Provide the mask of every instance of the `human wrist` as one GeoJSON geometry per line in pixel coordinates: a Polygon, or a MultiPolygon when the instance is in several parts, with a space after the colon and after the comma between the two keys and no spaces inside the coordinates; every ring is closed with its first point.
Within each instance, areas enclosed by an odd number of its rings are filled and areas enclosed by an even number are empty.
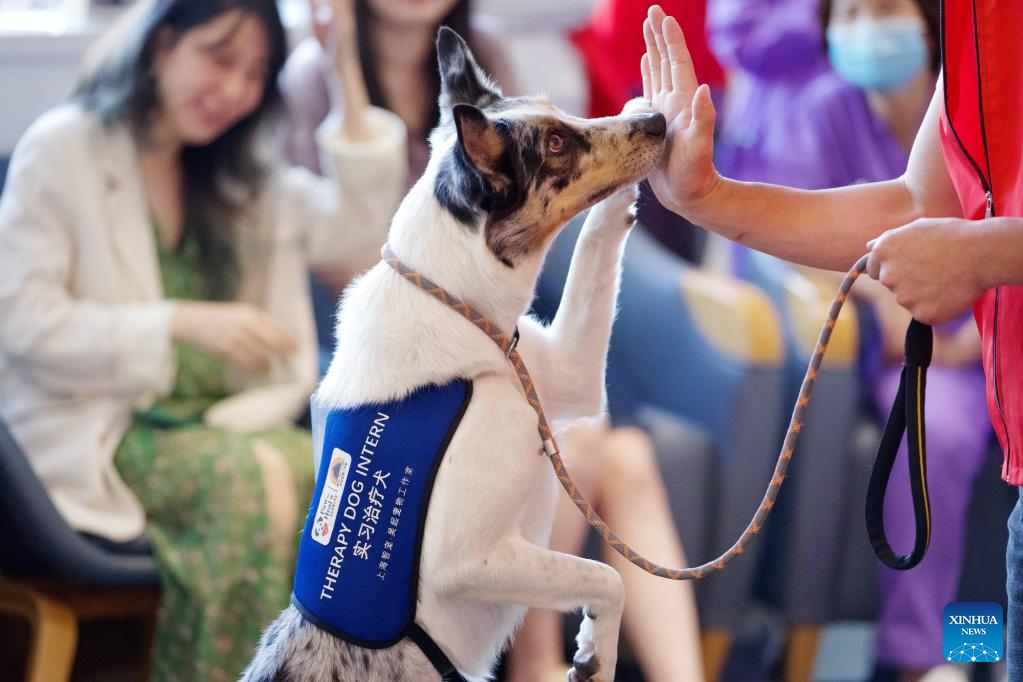
{"type": "Polygon", "coordinates": [[[734,183],[720,175],[715,168],[708,177],[699,191],[691,193],[688,197],[673,197],[675,204],[671,209],[691,222],[703,226],[712,226],[718,222],[721,214],[721,207],[729,190],[734,183]]]}
{"type": "Polygon", "coordinates": [[[173,301],[173,311],[171,317],[170,330],[172,342],[191,342],[193,337],[195,304],[188,301],[173,301]]]}

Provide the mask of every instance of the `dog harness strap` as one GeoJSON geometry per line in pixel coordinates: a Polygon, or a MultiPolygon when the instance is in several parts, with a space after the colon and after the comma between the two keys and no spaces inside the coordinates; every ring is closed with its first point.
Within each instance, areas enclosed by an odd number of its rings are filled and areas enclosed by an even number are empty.
{"type": "Polygon", "coordinates": [[[918,564],[924,556],[929,545],[931,522],[926,472],[925,420],[924,416],[926,373],[932,354],[932,328],[913,319],[907,329],[905,345],[905,359],[898,391],[884,431],[868,488],[865,506],[866,527],[871,544],[878,559],[892,569],[907,570],[918,564]],[[885,496],[892,469],[904,434],[908,445],[908,462],[916,528],[914,548],[908,555],[897,555],[889,543],[884,529],[883,512],[885,496]]]}
{"type": "Polygon", "coordinates": [[[453,664],[436,643],[425,631],[418,623],[413,623],[410,627],[407,633],[408,638],[416,644],[441,676],[443,678],[457,671],[453,664]]]}
{"type": "Polygon", "coordinates": [[[467,304],[451,296],[444,289],[402,263],[386,243],[382,249],[383,260],[399,275],[457,311],[485,332],[504,351],[514,367],[528,399],[538,416],[538,428],[543,445],[540,454],[547,454],[559,481],[589,523],[612,548],[633,564],[654,575],[674,580],[698,579],[720,570],[744,553],[747,545],[763,527],[778,495],[796,446],[815,381],[840,312],[857,277],[866,270],[867,256],[863,256],[855,263],[841,283],[820,334],[803,381],[771,482],[752,520],[733,546],[715,560],[691,568],[668,568],[649,561],[623,542],[597,513],[576,487],[561,458],[557,445],[549,428],[529,373],[509,337],[498,330],[494,324],[467,304]]]}

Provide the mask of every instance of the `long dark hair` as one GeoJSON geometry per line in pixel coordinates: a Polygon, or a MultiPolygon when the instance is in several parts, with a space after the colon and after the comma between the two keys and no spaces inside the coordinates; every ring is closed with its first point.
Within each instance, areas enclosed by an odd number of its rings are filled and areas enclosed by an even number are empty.
{"type": "MultiPolygon", "coordinates": [[[[912,0],[922,15],[927,31],[927,37],[929,41],[930,57],[929,65],[932,73],[937,74],[941,67],[941,59],[939,49],[939,37],[940,25],[939,8],[937,0],[912,0]]],[[[820,0],[818,7],[818,17],[823,31],[826,31],[831,19],[833,4],[833,0],[820,0]]],[[[827,42],[825,37],[824,42],[825,54],[827,51],[827,42]]]]}
{"type": "Polygon", "coordinates": [[[261,126],[282,100],[276,81],[287,55],[286,35],[274,0],[144,0],[130,10],[125,22],[98,44],[72,96],[87,109],[96,111],[106,125],[125,124],[141,146],[151,143],[151,126],[160,106],[157,84],[153,71],[155,47],[161,33],[168,29],[174,39],[235,9],[255,17],[266,31],[270,49],[267,80],[261,101],[254,110],[213,141],[203,146],[185,146],[181,155],[185,207],[184,239],[196,239],[208,295],[217,299],[231,296],[237,277],[237,265],[231,226],[240,209],[252,198],[268,169],[258,156],[256,141],[261,126]]]}
{"type": "MultiPolygon", "coordinates": [[[[356,0],[355,6],[359,54],[364,78],[371,104],[386,109],[392,109],[382,89],[376,67],[377,60],[372,47],[371,24],[376,20],[374,16],[368,0],[356,0]]],[[[440,93],[440,81],[436,51],[430,49],[424,68],[427,75],[432,104],[424,133],[428,133],[439,123],[440,115],[438,100],[440,93]]],[[[436,28],[445,25],[453,29],[467,41],[472,49],[470,25],[471,4],[470,0],[459,0],[447,15],[438,24],[436,28]]]]}

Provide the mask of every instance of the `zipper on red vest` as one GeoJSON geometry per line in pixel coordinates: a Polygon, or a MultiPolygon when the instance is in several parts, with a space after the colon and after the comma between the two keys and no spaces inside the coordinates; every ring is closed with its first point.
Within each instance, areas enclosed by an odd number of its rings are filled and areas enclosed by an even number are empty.
{"type": "MultiPolygon", "coordinates": [[[[992,348],[992,375],[993,389],[996,406],[998,411],[1006,441],[1006,457],[1011,466],[1012,445],[1010,434],[1000,396],[1000,385],[998,379],[998,352],[999,318],[1000,299],[1001,287],[996,287],[995,292],[993,329],[992,348]]],[[[989,191],[987,195],[987,206],[985,217],[989,218],[994,216],[994,205],[993,194],[989,191]]]]}
{"type": "MultiPolygon", "coordinates": [[[[939,44],[942,68],[944,104],[947,124],[952,135],[963,154],[973,168],[986,195],[986,203],[985,218],[995,217],[995,201],[993,191],[993,182],[990,177],[990,163],[983,106],[983,88],[980,70],[980,48],[976,9],[976,0],[971,3],[974,34],[974,43],[977,68],[978,104],[984,160],[988,170],[988,175],[984,174],[979,165],[966,148],[955,129],[948,107],[947,66],[945,43],[945,0],[939,0],[939,44]]],[[[998,377],[998,344],[1000,287],[995,288],[994,317],[992,327],[992,359],[991,380],[996,405],[1005,436],[1006,448],[1006,459],[1012,472],[1012,446],[1008,427],[1001,401],[998,377]]]]}

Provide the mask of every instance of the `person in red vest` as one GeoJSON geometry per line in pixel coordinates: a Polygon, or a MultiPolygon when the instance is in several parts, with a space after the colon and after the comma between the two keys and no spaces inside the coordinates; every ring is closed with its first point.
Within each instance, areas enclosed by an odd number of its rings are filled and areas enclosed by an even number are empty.
{"type": "MultiPolygon", "coordinates": [[[[942,7],[942,67],[933,98],[915,140],[905,175],[893,180],[830,190],[806,191],[758,183],[742,183],[722,177],[713,166],[714,109],[707,86],[698,85],[681,28],[656,5],[651,7],[644,28],[647,52],[642,61],[643,94],[668,120],[669,143],[664,158],[648,179],[660,202],[689,220],[743,244],[801,264],[843,271],[868,252],[868,273],[891,290],[898,301],[923,323],[943,323],[972,307],[982,339],[989,415],[1005,455],[1001,477],[1012,486],[1023,486],[1023,86],[1023,4],[990,0],[944,0],[942,7]]],[[[1023,680],[1023,511],[1019,502],[1009,519],[1008,568],[1007,660],[1010,682],[1023,680]]]]}

